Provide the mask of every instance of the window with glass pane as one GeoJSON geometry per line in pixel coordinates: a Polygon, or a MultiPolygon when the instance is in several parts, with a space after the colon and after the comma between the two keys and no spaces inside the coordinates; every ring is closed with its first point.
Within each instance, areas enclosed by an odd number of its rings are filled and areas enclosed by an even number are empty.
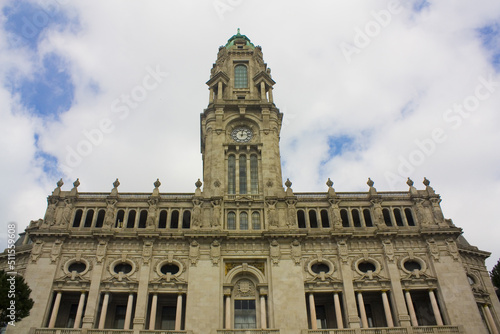
{"type": "Polygon", "coordinates": [[[251,193],[253,194],[257,194],[258,192],[258,161],[257,156],[253,155],[250,158],[250,167],[251,187],[251,193]]]}
{"type": "Polygon", "coordinates": [[[228,193],[231,194],[235,194],[235,188],[236,172],[235,168],[236,170],[235,156],[231,154],[228,158],[228,193]]]}
{"type": "Polygon", "coordinates": [[[235,88],[247,88],[248,86],[247,71],[247,67],[244,65],[237,65],[235,68],[235,88]]]}
{"type": "Polygon", "coordinates": [[[239,158],[239,193],[242,194],[246,194],[247,192],[247,176],[246,159],[246,155],[241,155],[239,158]]]}
{"type": "Polygon", "coordinates": [[[241,214],[240,212],[240,230],[248,230],[248,214],[246,212],[242,212],[241,214]]]}
{"type": "Polygon", "coordinates": [[[229,212],[227,216],[227,228],[231,230],[235,230],[236,228],[236,214],[233,212],[229,212]]]}
{"type": "Polygon", "coordinates": [[[175,325],[176,307],[174,306],[166,306],[162,308],[161,327],[161,329],[169,330],[173,330],[175,329],[175,325]]]}
{"type": "Polygon", "coordinates": [[[252,328],[256,328],[256,313],[255,300],[235,300],[234,315],[234,328],[237,329],[252,328]]]}
{"type": "Polygon", "coordinates": [[[126,305],[117,305],[115,311],[114,325],[114,329],[122,329],[124,328],[126,313],[126,305]]]}
{"type": "Polygon", "coordinates": [[[252,228],[253,230],[257,230],[261,229],[260,216],[259,212],[253,212],[252,215],[252,228]]]}

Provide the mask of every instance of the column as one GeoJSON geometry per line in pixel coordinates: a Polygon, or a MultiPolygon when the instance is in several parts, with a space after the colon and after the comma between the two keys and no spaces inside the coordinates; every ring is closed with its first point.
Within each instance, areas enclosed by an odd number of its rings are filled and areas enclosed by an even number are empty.
{"type": "Polygon", "coordinates": [[[271,87],[270,87],[268,92],[269,96],[269,102],[273,103],[273,97],[272,92],[273,88],[271,87]]]}
{"type": "Polygon", "coordinates": [[[363,329],[364,328],[369,328],[365,309],[363,297],[361,292],[360,290],[357,294],[358,300],[358,304],[361,320],[363,329]]]}
{"type": "Polygon", "coordinates": [[[85,301],[85,291],[82,291],[79,301],[77,312],[75,320],[74,327],[75,329],[80,327],[81,319],[82,319],[83,309],[85,301]]]}
{"type": "Polygon", "coordinates": [[[62,295],[62,292],[58,291],[56,297],[52,311],[49,323],[48,328],[54,328],[57,317],[58,312],[62,295]]]}
{"type": "Polygon", "coordinates": [[[260,86],[261,90],[261,99],[262,101],[266,101],[267,99],[265,89],[265,85],[264,81],[262,81],[260,86]]]}
{"type": "Polygon", "coordinates": [[[230,295],[226,295],[225,300],[226,298],[225,309],[225,329],[231,329],[231,297],[230,295]]]}
{"type": "Polygon", "coordinates": [[[318,329],[318,325],[316,322],[316,304],[314,301],[314,296],[311,292],[309,295],[309,315],[311,319],[311,329],[318,329]]]}
{"type": "Polygon", "coordinates": [[[133,301],[134,297],[133,293],[130,293],[128,299],[126,311],[125,321],[124,325],[124,329],[127,330],[130,328],[131,317],[132,311],[133,301]]]}
{"type": "Polygon", "coordinates": [[[183,301],[182,294],[178,294],[177,299],[176,313],[175,324],[175,330],[177,331],[181,330],[182,318],[182,307],[183,301]]]}
{"type": "Polygon", "coordinates": [[[496,326],[488,304],[484,304],[483,307],[484,312],[489,326],[492,334],[499,334],[498,330],[496,326]]]}
{"type": "Polygon", "coordinates": [[[384,290],[382,290],[382,297],[385,314],[386,318],[387,326],[390,327],[394,327],[393,318],[392,320],[392,315],[386,291],[384,290]]]}
{"type": "Polygon", "coordinates": [[[222,99],[223,94],[222,96],[223,85],[222,81],[220,81],[218,82],[218,86],[217,99],[219,103],[222,99]]]}
{"type": "Polygon", "coordinates": [[[151,309],[150,316],[149,328],[150,330],[154,330],[155,328],[156,319],[157,305],[158,294],[154,293],[152,297],[151,309]]]}
{"type": "Polygon", "coordinates": [[[98,329],[104,329],[106,318],[108,305],[109,299],[109,292],[106,292],[104,295],[103,303],[99,322],[98,329]]]}
{"type": "Polygon", "coordinates": [[[213,87],[210,87],[209,90],[209,103],[212,103],[213,101],[214,91],[213,87]]]}
{"type": "Polygon", "coordinates": [[[317,328],[317,322],[315,306],[315,302],[313,293],[309,293],[309,305],[310,313],[311,329],[316,330],[317,328]]]}
{"type": "Polygon", "coordinates": [[[339,297],[339,293],[338,292],[334,292],[334,302],[335,310],[337,325],[338,329],[343,329],[343,323],[342,314],[339,297]]]}
{"type": "Polygon", "coordinates": [[[414,309],[412,300],[411,295],[409,290],[405,290],[405,296],[406,302],[408,309],[412,326],[417,327],[418,325],[418,320],[417,322],[416,314],[414,309]]]}
{"type": "Polygon", "coordinates": [[[429,295],[431,302],[432,307],[436,321],[438,326],[443,326],[443,323],[438,305],[436,300],[435,295],[433,290],[429,290],[429,295]]]}
{"type": "Polygon", "coordinates": [[[265,295],[261,295],[260,298],[260,307],[261,315],[260,313],[261,319],[261,327],[262,329],[266,329],[267,327],[267,321],[266,306],[266,302],[265,295]]]}

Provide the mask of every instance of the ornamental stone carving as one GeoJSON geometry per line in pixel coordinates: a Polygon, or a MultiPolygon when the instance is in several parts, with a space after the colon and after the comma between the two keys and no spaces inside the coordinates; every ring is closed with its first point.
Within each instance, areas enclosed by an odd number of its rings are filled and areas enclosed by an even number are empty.
{"type": "Polygon", "coordinates": [[[300,265],[301,258],[302,254],[301,243],[296,239],[292,242],[291,247],[291,255],[295,265],[300,265]]]}
{"type": "Polygon", "coordinates": [[[52,263],[56,262],[56,261],[60,255],[62,246],[62,241],[58,239],[53,244],[50,256],[51,260],[52,263]]]}
{"type": "Polygon", "coordinates": [[[212,220],[210,222],[210,226],[213,227],[220,227],[221,223],[220,221],[221,219],[221,205],[220,200],[215,200],[211,202],[213,207],[212,212],[213,212],[212,216],[212,220]]]}
{"type": "Polygon", "coordinates": [[[105,216],[103,227],[103,229],[108,230],[110,230],[113,226],[115,222],[115,206],[117,202],[118,201],[113,199],[109,199],[105,202],[107,202],[107,206],[105,216]]]}
{"type": "Polygon", "coordinates": [[[193,201],[193,206],[192,221],[192,225],[193,229],[198,229],[201,227],[202,221],[202,213],[201,206],[202,202],[200,200],[196,199],[194,200],[193,201]]]}
{"type": "Polygon", "coordinates": [[[268,205],[267,212],[268,226],[275,228],[279,227],[278,226],[278,222],[276,209],[276,205],[277,201],[273,200],[266,201],[267,207],[268,205]]]}
{"type": "Polygon", "coordinates": [[[278,265],[280,260],[281,256],[280,246],[277,240],[273,240],[270,245],[270,254],[273,265],[278,265]]]}
{"type": "Polygon", "coordinates": [[[200,256],[200,247],[197,241],[192,241],[190,245],[189,252],[189,258],[191,265],[192,266],[196,266],[200,256]]]}
{"type": "Polygon", "coordinates": [[[234,293],[236,298],[237,297],[251,297],[255,296],[256,292],[256,288],[254,283],[251,280],[247,279],[241,279],[236,283],[234,293]]]}
{"type": "Polygon", "coordinates": [[[216,240],[214,240],[211,245],[210,251],[210,255],[212,262],[214,266],[218,266],[220,260],[221,254],[221,248],[220,243],[216,240]]]}
{"type": "Polygon", "coordinates": [[[60,226],[65,227],[69,226],[72,214],[73,208],[73,201],[70,199],[66,199],[65,202],[65,207],[63,210],[60,226]]]}

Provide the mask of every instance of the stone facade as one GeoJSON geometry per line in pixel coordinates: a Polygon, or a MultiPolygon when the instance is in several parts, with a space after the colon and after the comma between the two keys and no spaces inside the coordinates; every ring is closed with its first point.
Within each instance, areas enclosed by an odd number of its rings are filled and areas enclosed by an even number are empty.
{"type": "MultiPolygon", "coordinates": [[[[279,139],[283,116],[273,103],[272,90],[274,83],[270,70],[263,61],[261,48],[238,32],[219,51],[208,82],[210,90],[209,105],[201,115],[201,148],[203,159],[203,183],[198,179],[194,193],[161,193],[158,179],[151,193],[120,193],[118,179],[109,193],[78,193],[78,179],[70,191],[63,191],[61,180],[50,196],[45,218],[31,223],[17,243],[17,270],[31,286],[35,303],[30,316],[8,329],[7,333],[69,334],[154,333],[226,334],[233,333],[291,334],[336,333],[463,333],[477,334],[498,333],[500,306],[484,263],[489,254],[468,244],[450,219],[445,219],[440,207],[440,199],[426,178],[423,189],[417,190],[408,178],[409,191],[400,192],[378,192],[369,178],[367,192],[335,192],[331,179],[326,182],[325,193],[294,193],[288,179],[282,187],[279,139]]],[[[0,258],[0,268],[7,268],[5,252],[0,258]]]]}

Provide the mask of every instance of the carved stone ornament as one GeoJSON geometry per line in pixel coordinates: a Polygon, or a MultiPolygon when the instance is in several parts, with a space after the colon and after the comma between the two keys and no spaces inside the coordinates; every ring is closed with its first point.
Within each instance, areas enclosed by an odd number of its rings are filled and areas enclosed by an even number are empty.
{"type": "Polygon", "coordinates": [[[36,263],[38,259],[41,255],[42,253],[43,241],[39,240],[37,240],[34,244],[32,249],[31,256],[31,261],[34,263],[36,263]]]}
{"type": "Polygon", "coordinates": [[[348,259],[348,248],[346,240],[339,240],[337,243],[338,248],[338,252],[339,256],[344,263],[347,263],[348,259]]]}
{"type": "Polygon", "coordinates": [[[394,247],[390,239],[384,239],[382,242],[382,243],[384,250],[386,256],[389,261],[392,262],[394,261],[394,247]]]}
{"type": "Polygon", "coordinates": [[[270,254],[273,265],[278,265],[280,260],[281,256],[280,246],[277,240],[273,240],[270,245],[270,254]]]}
{"type": "Polygon", "coordinates": [[[302,251],[301,244],[299,241],[300,240],[295,239],[291,244],[291,255],[295,265],[300,265],[302,255],[302,251]]]}
{"type": "Polygon", "coordinates": [[[213,227],[219,227],[221,224],[220,219],[221,221],[221,205],[220,200],[215,200],[211,202],[211,203],[213,207],[212,212],[213,212],[211,221],[210,222],[210,226],[213,227]]]}
{"type": "Polygon", "coordinates": [[[446,241],[449,254],[453,257],[455,261],[458,261],[459,259],[459,254],[458,249],[456,243],[453,239],[449,238],[446,241]]]}
{"type": "Polygon", "coordinates": [[[191,265],[192,266],[196,266],[200,256],[200,249],[199,245],[197,241],[192,241],[190,245],[189,252],[189,258],[191,265]]]}
{"type": "Polygon", "coordinates": [[[439,261],[440,257],[439,249],[438,246],[433,238],[431,238],[427,240],[427,242],[429,251],[434,260],[439,261]]]}
{"type": "Polygon", "coordinates": [[[52,263],[56,262],[61,253],[62,243],[63,243],[61,240],[57,239],[54,243],[52,248],[50,256],[51,260],[52,263]]]}
{"type": "Polygon", "coordinates": [[[212,262],[214,266],[218,266],[220,260],[221,254],[221,248],[220,243],[216,240],[214,240],[211,245],[210,251],[210,255],[212,262]]]}
{"type": "Polygon", "coordinates": [[[104,240],[100,240],[97,246],[96,255],[96,256],[97,263],[102,263],[103,258],[106,256],[107,242],[104,240]]]}
{"type": "Polygon", "coordinates": [[[236,283],[235,290],[235,297],[251,297],[255,296],[256,292],[256,288],[254,283],[251,280],[247,279],[241,279],[236,283]]]}
{"type": "Polygon", "coordinates": [[[192,225],[193,229],[198,229],[201,227],[202,221],[202,211],[201,207],[202,203],[200,200],[196,199],[193,201],[192,225]]]}
{"type": "Polygon", "coordinates": [[[151,241],[145,241],[143,246],[143,250],[142,255],[143,263],[147,265],[150,262],[152,254],[153,242],[151,241]]]}
{"type": "Polygon", "coordinates": [[[273,200],[270,200],[266,202],[267,206],[268,206],[267,213],[268,226],[274,227],[278,227],[278,222],[276,209],[276,205],[277,201],[273,200]]]}
{"type": "Polygon", "coordinates": [[[286,204],[287,202],[287,220],[286,225],[287,223],[288,228],[292,228],[296,226],[296,208],[295,206],[297,201],[294,199],[287,199],[286,204]]]}

